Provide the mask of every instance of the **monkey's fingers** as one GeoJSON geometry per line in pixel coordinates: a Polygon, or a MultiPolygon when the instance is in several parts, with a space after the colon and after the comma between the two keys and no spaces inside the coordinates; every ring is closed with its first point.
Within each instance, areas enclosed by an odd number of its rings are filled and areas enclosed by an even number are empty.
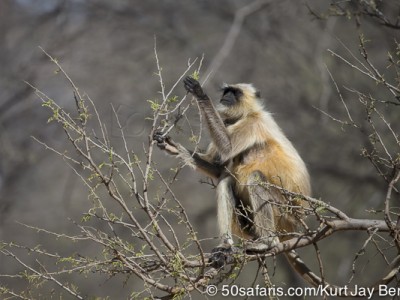
{"type": "Polygon", "coordinates": [[[196,85],[200,85],[198,81],[192,77],[188,76],[182,81],[185,83],[185,84],[193,86],[196,85]]]}
{"type": "Polygon", "coordinates": [[[189,77],[187,77],[183,80],[184,86],[187,92],[193,93],[194,89],[193,90],[194,84],[193,79],[194,81],[194,79],[188,76],[189,77]]]}
{"type": "Polygon", "coordinates": [[[186,91],[191,93],[199,99],[202,98],[204,98],[205,95],[200,84],[197,80],[193,78],[188,76],[183,81],[186,91]]]}
{"type": "Polygon", "coordinates": [[[153,140],[157,142],[157,147],[161,149],[162,150],[166,150],[167,146],[166,139],[167,138],[163,136],[161,132],[156,132],[153,136],[153,140]]]}
{"type": "Polygon", "coordinates": [[[155,132],[153,136],[153,140],[157,141],[157,143],[164,143],[166,139],[161,132],[155,132]]]}

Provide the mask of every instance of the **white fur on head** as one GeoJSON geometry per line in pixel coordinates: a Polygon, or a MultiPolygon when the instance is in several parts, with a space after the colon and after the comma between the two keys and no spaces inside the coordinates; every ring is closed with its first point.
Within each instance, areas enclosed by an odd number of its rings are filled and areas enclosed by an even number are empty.
{"type": "Polygon", "coordinates": [[[218,105],[217,108],[219,112],[223,114],[227,117],[241,117],[250,113],[256,112],[260,112],[264,110],[263,105],[258,100],[257,90],[252,84],[246,83],[238,83],[240,84],[224,85],[224,88],[233,87],[231,88],[236,88],[242,91],[243,95],[242,96],[242,102],[237,106],[230,107],[223,105],[218,105]]]}
{"type": "Polygon", "coordinates": [[[257,90],[253,85],[254,84],[246,83],[240,83],[231,85],[230,86],[237,88],[238,88],[244,92],[242,93],[248,93],[254,95],[256,94],[257,90]]]}

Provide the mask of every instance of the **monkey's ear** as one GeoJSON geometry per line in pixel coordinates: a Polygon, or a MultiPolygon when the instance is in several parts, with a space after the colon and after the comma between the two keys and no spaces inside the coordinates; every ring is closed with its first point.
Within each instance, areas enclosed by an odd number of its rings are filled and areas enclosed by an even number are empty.
{"type": "Polygon", "coordinates": [[[221,90],[224,90],[230,86],[226,83],[223,83],[221,87],[221,90]]]}
{"type": "Polygon", "coordinates": [[[259,90],[258,89],[255,93],[255,95],[257,98],[261,98],[261,94],[259,90]]]}

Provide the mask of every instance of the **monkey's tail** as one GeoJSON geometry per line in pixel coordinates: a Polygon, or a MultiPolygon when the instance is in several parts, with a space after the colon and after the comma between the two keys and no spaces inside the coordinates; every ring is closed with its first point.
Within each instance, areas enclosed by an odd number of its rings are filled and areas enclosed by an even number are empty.
{"type": "MultiPolygon", "coordinates": [[[[317,287],[322,286],[327,293],[333,295],[344,297],[365,297],[365,295],[360,295],[358,291],[346,288],[331,284],[327,282],[310,270],[306,264],[294,250],[292,250],[285,253],[285,255],[290,264],[295,270],[300,275],[311,285],[317,287]]],[[[379,291],[378,290],[379,285],[386,285],[391,282],[399,271],[400,267],[400,255],[398,255],[387,268],[388,270],[386,271],[384,276],[373,284],[368,286],[367,288],[371,289],[374,293],[379,291]]]]}

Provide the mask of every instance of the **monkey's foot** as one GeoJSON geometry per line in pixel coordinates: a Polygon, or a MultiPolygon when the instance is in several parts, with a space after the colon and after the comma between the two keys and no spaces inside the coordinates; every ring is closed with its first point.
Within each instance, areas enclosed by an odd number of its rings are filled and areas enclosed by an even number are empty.
{"type": "Polygon", "coordinates": [[[212,254],[210,258],[209,259],[209,263],[211,263],[211,266],[218,269],[223,267],[226,264],[233,263],[234,259],[233,255],[239,252],[238,248],[232,246],[230,247],[217,247],[213,249],[212,248],[211,254],[212,254]]]}

